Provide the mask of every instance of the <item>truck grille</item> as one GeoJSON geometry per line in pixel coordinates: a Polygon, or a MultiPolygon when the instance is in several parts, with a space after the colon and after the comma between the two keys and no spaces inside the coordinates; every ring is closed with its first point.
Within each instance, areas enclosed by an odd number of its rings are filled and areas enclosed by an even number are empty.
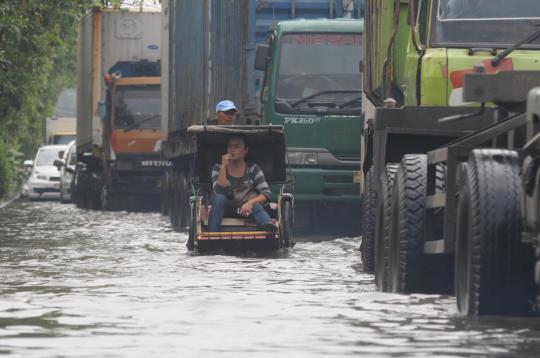
{"type": "Polygon", "coordinates": [[[336,196],[351,195],[355,195],[360,196],[360,191],[359,187],[348,187],[346,188],[325,188],[323,191],[324,195],[329,196],[336,196]]]}
{"type": "Polygon", "coordinates": [[[324,175],[323,179],[325,183],[353,183],[353,176],[351,175],[324,175]]]}

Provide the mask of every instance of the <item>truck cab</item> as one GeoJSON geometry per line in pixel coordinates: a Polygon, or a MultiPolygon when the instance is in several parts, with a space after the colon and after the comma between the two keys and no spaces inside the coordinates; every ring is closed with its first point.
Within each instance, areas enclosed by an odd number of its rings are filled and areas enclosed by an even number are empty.
{"type": "Polygon", "coordinates": [[[528,70],[539,68],[537,50],[540,45],[540,37],[532,38],[500,60],[494,61],[495,56],[504,50],[527,39],[536,32],[538,21],[532,21],[540,16],[540,6],[537,0],[518,0],[514,1],[498,0],[414,0],[384,1],[377,0],[366,2],[366,40],[364,90],[367,96],[366,117],[372,117],[372,106],[382,106],[384,100],[390,97],[397,101],[398,106],[416,106],[420,105],[449,106],[471,105],[462,101],[464,74],[473,72],[474,66],[481,65],[486,73],[494,73],[499,71],[528,70]]]}
{"type": "Polygon", "coordinates": [[[114,81],[110,88],[111,92],[110,120],[111,132],[111,156],[117,158],[137,154],[145,154],[159,158],[160,122],[160,77],[132,77],[130,78],[120,78],[114,81]]]}
{"type": "Polygon", "coordinates": [[[268,60],[264,67],[266,71],[261,99],[263,106],[263,123],[284,126],[287,145],[287,156],[294,182],[294,192],[297,203],[315,207],[332,205],[346,209],[346,204],[357,205],[360,201],[358,184],[353,181],[354,172],[360,168],[361,98],[362,75],[359,68],[362,56],[362,41],[363,21],[350,19],[332,19],[280,21],[270,31],[268,37],[268,60]]]}

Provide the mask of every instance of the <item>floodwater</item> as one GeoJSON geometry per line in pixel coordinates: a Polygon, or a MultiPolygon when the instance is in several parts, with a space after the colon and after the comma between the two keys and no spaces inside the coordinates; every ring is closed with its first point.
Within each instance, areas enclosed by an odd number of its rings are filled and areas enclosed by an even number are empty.
{"type": "Polygon", "coordinates": [[[387,356],[464,357],[479,356],[537,357],[540,353],[540,319],[491,317],[476,319],[460,317],[456,312],[454,298],[435,295],[397,295],[376,292],[372,276],[362,272],[358,251],[359,238],[300,239],[295,249],[278,253],[201,255],[187,253],[185,248],[186,234],[173,232],[160,214],[86,211],[55,202],[16,202],[0,211],[0,353],[14,357],[270,357],[281,355],[294,357],[387,356]]]}

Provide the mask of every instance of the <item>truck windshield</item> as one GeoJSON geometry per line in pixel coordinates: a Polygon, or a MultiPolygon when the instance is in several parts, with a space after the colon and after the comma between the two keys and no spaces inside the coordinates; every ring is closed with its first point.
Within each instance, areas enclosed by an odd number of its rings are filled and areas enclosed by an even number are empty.
{"type": "Polygon", "coordinates": [[[359,65],[362,57],[362,34],[338,34],[287,34],[282,37],[275,96],[276,96],[275,108],[278,113],[302,113],[321,112],[344,113],[358,112],[361,108],[362,75],[359,69],[359,65]]]}
{"type": "Polygon", "coordinates": [[[136,128],[151,129],[155,129],[160,127],[160,86],[151,86],[121,86],[116,89],[114,102],[115,104],[115,113],[114,124],[115,128],[124,129],[132,129],[136,128]]]}
{"type": "MultiPolygon", "coordinates": [[[[540,23],[540,1],[534,0],[433,0],[437,5],[434,9],[431,43],[433,47],[474,47],[501,48],[515,44],[534,31],[540,23]]],[[[540,38],[531,43],[523,45],[524,48],[529,47],[538,48],[540,44],[540,38]]]]}

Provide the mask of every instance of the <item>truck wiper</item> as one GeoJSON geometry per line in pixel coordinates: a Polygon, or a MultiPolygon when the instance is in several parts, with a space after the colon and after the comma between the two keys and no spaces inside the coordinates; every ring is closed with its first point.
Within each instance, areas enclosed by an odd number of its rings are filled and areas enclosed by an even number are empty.
{"type": "MultiPolygon", "coordinates": [[[[539,37],[540,37],[540,29],[537,29],[534,33],[530,35],[526,38],[525,39],[520,41],[514,45],[508,48],[496,56],[492,58],[491,62],[492,66],[497,67],[501,61],[514,51],[520,47],[525,44],[527,44],[535,40],[539,37]]],[[[535,26],[540,27],[540,23],[535,26]]]]}
{"type": "Polygon", "coordinates": [[[358,101],[362,99],[362,96],[358,96],[360,97],[356,97],[344,103],[339,106],[341,108],[343,108],[358,101]]]}
{"type": "Polygon", "coordinates": [[[124,132],[128,132],[138,127],[140,127],[140,125],[151,120],[160,116],[160,114],[154,114],[147,117],[124,128],[124,132]]]}
{"type": "Polygon", "coordinates": [[[326,94],[330,94],[351,93],[361,93],[361,91],[357,90],[327,90],[325,91],[321,91],[305,97],[293,103],[292,103],[291,107],[295,107],[298,105],[318,96],[326,94]]]}

